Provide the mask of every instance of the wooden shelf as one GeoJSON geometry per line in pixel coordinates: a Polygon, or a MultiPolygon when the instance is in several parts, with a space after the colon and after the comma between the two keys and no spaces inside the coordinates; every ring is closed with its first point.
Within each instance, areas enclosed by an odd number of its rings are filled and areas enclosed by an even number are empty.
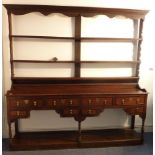
{"type": "Polygon", "coordinates": [[[87,41],[102,42],[133,42],[138,41],[143,39],[141,38],[107,38],[93,37],[82,37],[81,40],[83,41],[87,41]]]}
{"type": "Polygon", "coordinates": [[[138,41],[143,39],[141,38],[111,38],[103,37],[105,38],[101,37],[103,38],[99,37],[81,37],[77,39],[78,38],[72,37],[65,37],[49,36],[43,36],[27,35],[10,35],[10,37],[15,38],[31,38],[44,39],[48,39],[63,40],[77,40],[82,41],[86,41],[90,42],[88,41],[101,42],[133,42],[138,41]]]}
{"type": "Polygon", "coordinates": [[[15,38],[31,38],[44,39],[52,39],[65,40],[71,40],[75,38],[73,37],[63,37],[49,36],[41,36],[27,35],[10,35],[10,37],[15,38]]]}
{"type": "Polygon", "coordinates": [[[82,131],[81,137],[81,141],[78,141],[78,131],[62,131],[44,132],[32,133],[34,132],[20,133],[21,134],[15,136],[11,141],[10,145],[12,150],[28,150],[49,149],[62,149],[71,148],[80,148],[101,147],[114,146],[133,145],[137,145],[142,144],[142,140],[140,134],[137,133],[130,129],[106,129],[104,130],[98,130],[82,131]]]}
{"type": "Polygon", "coordinates": [[[50,60],[52,61],[48,60],[50,61],[46,60],[12,60],[13,63],[73,63],[76,61],[56,61],[50,60]]]}
{"type": "Polygon", "coordinates": [[[80,63],[121,63],[126,64],[124,63],[131,64],[137,64],[141,62],[139,61],[80,61],[80,63]]]}
{"type": "Polygon", "coordinates": [[[141,62],[139,61],[78,61],[80,62],[76,61],[78,62],[74,61],[54,61],[50,60],[52,61],[44,60],[12,60],[13,63],[121,63],[126,64],[124,63],[129,64],[137,64],[141,62]]]}
{"type": "Polygon", "coordinates": [[[134,76],[132,77],[52,77],[54,78],[48,77],[12,77],[12,80],[14,84],[70,84],[75,83],[73,84],[78,83],[109,83],[137,83],[139,79],[139,77],[134,76]]]}

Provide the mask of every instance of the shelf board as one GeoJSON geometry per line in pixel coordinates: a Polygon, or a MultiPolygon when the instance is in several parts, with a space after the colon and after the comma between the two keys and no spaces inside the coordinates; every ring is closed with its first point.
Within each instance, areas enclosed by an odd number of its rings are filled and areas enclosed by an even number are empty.
{"type": "Polygon", "coordinates": [[[88,41],[103,42],[133,42],[138,41],[143,39],[141,38],[107,38],[93,37],[82,37],[81,40],[84,41],[88,41]]]}
{"type": "Polygon", "coordinates": [[[84,41],[88,41],[103,42],[133,42],[138,41],[143,39],[141,38],[109,38],[103,37],[105,38],[97,37],[83,37],[76,39],[78,38],[72,37],[65,37],[49,36],[43,36],[27,35],[10,35],[10,37],[15,38],[33,38],[44,39],[48,39],[63,40],[75,40],[84,41]]]}
{"type": "Polygon", "coordinates": [[[71,40],[75,38],[73,37],[63,37],[49,36],[41,36],[27,35],[10,35],[10,37],[15,38],[32,38],[45,39],[52,39],[65,40],[71,40]]]}
{"type": "Polygon", "coordinates": [[[81,141],[78,141],[78,131],[63,131],[43,132],[26,132],[20,133],[17,135],[12,139],[10,141],[11,150],[28,150],[49,149],[59,149],[76,148],[80,148],[101,147],[113,146],[134,145],[138,145],[143,143],[143,141],[141,138],[140,134],[130,129],[106,129],[102,130],[86,130],[81,132],[81,141]]]}
{"type": "Polygon", "coordinates": [[[135,76],[131,76],[133,77],[12,77],[12,80],[13,84],[70,84],[74,83],[74,84],[82,83],[86,84],[87,83],[91,84],[89,83],[137,83],[139,79],[139,77],[135,76]]]}
{"type": "Polygon", "coordinates": [[[141,62],[139,61],[80,61],[80,63],[122,63],[133,64],[137,64],[141,62]]]}
{"type": "Polygon", "coordinates": [[[52,61],[48,60],[50,61],[46,60],[12,60],[13,63],[122,63],[133,64],[137,64],[141,62],[139,61],[78,61],[80,62],[72,61],[56,61],[50,60],[52,61]]]}
{"type": "Polygon", "coordinates": [[[52,61],[48,60],[50,61],[46,60],[12,60],[13,63],[73,63],[76,61],[56,61],[50,60],[52,61]]]}

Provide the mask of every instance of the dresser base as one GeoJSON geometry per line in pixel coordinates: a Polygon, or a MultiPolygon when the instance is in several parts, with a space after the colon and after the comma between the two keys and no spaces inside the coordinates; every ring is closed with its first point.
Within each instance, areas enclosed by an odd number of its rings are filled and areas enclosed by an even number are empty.
{"type": "Polygon", "coordinates": [[[80,138],[79,137],[78,131],[63,131],[43,132],[24,132],[20,133],[10,140],[10,149],[13,150],[30,150],[51,149],[57,149],[78,148],[88,148],[115,146],[132,145],[136,145],[144,143],[140,136],[141,135],[130,129],[106,129],[104,130],[92,130],[82,131],[80,138]]]}

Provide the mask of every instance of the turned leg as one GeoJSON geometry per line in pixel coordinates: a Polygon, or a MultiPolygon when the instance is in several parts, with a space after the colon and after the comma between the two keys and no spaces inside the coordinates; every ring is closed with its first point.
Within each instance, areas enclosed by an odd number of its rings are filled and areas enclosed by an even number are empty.
{"type": "Polygon", "coordinates": [[[11,141],[12,137],[12,133],[11,126],[11,122],[8,123],[9,133],[9,138],[11,141]]]}
{"type": "Polygon", "coordinates": [[[80,144],[81,140],[81,121],[78,121],[78,141],[80,144]]]}
{"type": "Polygon", "coordinates": [[[144,126],[145,120],[145,116],[140,117],[142,118],[142,122],[141,133],[141,139],[143,143],[144,135],[144,126]]]}
{"type": "Polygon", "coordinates": [[[15,134],[18,135],[19,131],[19,127],[18,118],[15,122],[15,134]]]}
{"type": "Polygon", "coordinates": [[[131,129],[134,129],[135,125],[135,115],[132,115],[131,118],[131,129]]]}

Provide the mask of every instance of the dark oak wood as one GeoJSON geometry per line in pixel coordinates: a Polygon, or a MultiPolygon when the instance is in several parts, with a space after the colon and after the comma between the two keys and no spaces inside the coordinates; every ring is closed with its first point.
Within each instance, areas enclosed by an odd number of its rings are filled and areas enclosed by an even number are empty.
{"type": "Polygon", "coordinates": [[[44,60],[12,60],[12,62],[17,63],[75,63],[75,61],[66,61],[68,60],[64,61],[62,61],[58,60],[60,61],[56,61],[50,60],[52,61],[44,60]]]}
{"type": "Polygon", "coordinates": [[[60,61],[55,61],[51,60],[53,61],[43,60],[12,60],[12,62],[17,63],[23,63],[21,62],[26,63],[114,63],[129,64],[136,64],[141,62],[139,61],[77,61],[79,60],[73,61],[68,61],[66,60],[62,61],[58,60],[60,61]]]}
{"type": "Polygon", "coordinates": [[[77,133],[77,131],[62,131],[46,132],[30,133],[32,132],[26,133],[22,133],[19,135],[14,139],[12,139],[10,144],[11,150],[29,150],[48,149],[77,148],[82,148],[99,147],[116,146],[131,145],[135,145],[142,144],[141,137],[140,139],[140,134],[137,133],[132,130],[127,129],[121,130],[123,129],[104,129],[106,130],[102,130],[82,131],[81,136],[81,140],[78,144],[76,141],[77,133]]]}
{"type": "Polygon", "coordinates": [[[76,60],[75,69],[75,77],[80,77],[80,72],[81,64],[79,63],[81,55],[81,43],[80,39],[81,35],[81,16],[76,16],[75,19],[75,62],[76,60]]]}
{"type": "Polygon", "coordinates": [[[140,38],[107,38],[103,37],[105,38],[97,37],[78,37],[78,39],[74,37],[65,37],[49,36],[42,36],[36,35],[38,36],[28,35],[12,35],[9,37],[18,38],[32,38],[45,39],[49,39],[64,40],[75,40],[73,39],[84,41],[91,41],[96,42],[94,41],[99,42],[134,42],[139,40],[143,40],[140,38]]]}
{"type": "Polygon", "coordinates": [[[31,38],[44,39],[49,39],[62,40],[72,40],[75,38],[73,37],[64,37],[50,36],[41,36],[37,35],[39,36],[27,35],[10,35],[10,37],[15,38],[31,38]]]}
{"type": "Polygon", "coordinates": [[[14,84],[54,84],[58,83],[60,84],[67,83],[65,84],[84,83],[137,83],[139,79],[139,77],[115,77],[99,78],[95,77],[91,78],[92,77],[74,78],[76,77],[70,78],[63,77],[59,78],[49,78],[33,77],[14,77],[12,80],[14,84]]]}
{"type": "Polygon", "coordinates": [[[60,13],[64,14],[68,16],[78,16],[78,15],[82,16],[91,17],[97,15],[103,14],[108,16],[109,17],[114,17],[119,15],[122,16],[126,16],[124,17],[135,19],[144,18],[145,16],[148,12],[148,10],[143,10],[129,9],[111,8],[105,8],[87,7],[81,7],[63,6],[59,6],[41,5],[28,5],[10,4],[3,4],[5,8],[11,12],[12,13],[16,15],[21,15],[26,14],[32,12],[40,12],[45,15],[47,15],[51,13],[60,13]]]}
{"type": "Polygon", "coordinates": [[[56,6],[42,5],[27,5],[5,4],[4,5],[8,12],[10,48],[11,78],[12,82],[11,89],[7,91],[6,97],[7,99],[7,112],[10,146],[11,150],[26,150],[47,149],[74,148],[97,147],[128,145],[135,145],[143,143],[144,124],[146,115],[147,99],[147,92],[145,89],[141,89],[138,83],[139,79],[140,52],[141,48],[143,23],[147,10],[135,10],[129,9],[107,8],[83,7],[56,6]],[[11,16],[12,14],[21,15],[36,11],[46,15],[53,13],[61,13],[70,17],[74,17],[75,21],[74,29],[75,33],[73,37],[42,36],[26,35],[13,35],[12,28],[12,21],[11,16]],[[51,61],[47,60],[17,60],[13,58],[13,38],[25,38],[48,39],[60,41],[62,40],[75,41],[74,59],[70,61],[58,60],[56,58],[51,61]],[[134,20],[134,28],[137,27],[139,31],[134,31],[134,38],[109,38],[87,37],[81,37],[81,16],[91,17],[96,15],[105,15],[109,17],[124,16],[134,20]],[[54,110],[61,117],[73,117],[78,123],[77,131],[63,131],[23,133],[19,131],[18,121],[21,119],[28,119],[31,115],[31,110],[54,110]],[[131,61],[102,61],[81,60],[81,42],[132,42],[135,50],[137,44],[138,48],[134,55],[136,58],[131,61]],[[14,63],[74,63],[75,69],[74,77],[43,77],[14,77],[14,63]],[[131,116],[131,123],[129,129],[112,129],[83,131],[81,124],[87,117],[98,117],[106,108],[121,109],[131,116]],[[122,68],[128,65],[134,65],[131,67],[136,69],[136,76],[126,77],[80,77],[81,65],[83,63],[117,64],[122,65],[122,68]],[[134,131],[135,119],[136,114],[141,117],[142,121],[141,133],[138,134],[134,131]],[[13,138],[12,129],[12,123],[15,123],[15,135],[13,138]]]}
{"type": "Polygon", "coordinates": [[[143,40],[140,38],[106,38],[92,37],[82,37],[81,39],[82,41],[86,41],[101,42],[134,42],[139,40],[143,40]]]}

